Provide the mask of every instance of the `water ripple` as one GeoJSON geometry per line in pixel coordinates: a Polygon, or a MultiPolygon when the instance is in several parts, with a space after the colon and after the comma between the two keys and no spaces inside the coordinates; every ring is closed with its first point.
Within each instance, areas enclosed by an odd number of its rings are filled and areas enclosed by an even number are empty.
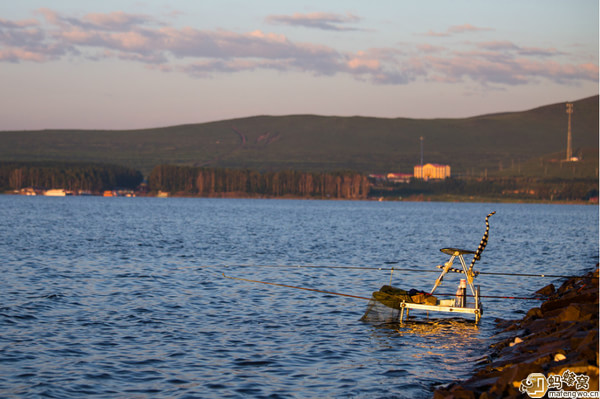
{"type": "MultiPolygon", "coordinates": [[[[397,261],[398,267],[428,268],[445,261],[437,249],[448,246],[476,247],[482,235],[484,215],[495,209],[490,240],[479,267],[485,271],[578,273],[598,262],[598,207],[494,204],[371,203],[367,202],[171,199],[35,198],[0,196],[0,252],[5,257],[0,267],[0,396],[187,398],[291,398],[302,397],[411,398],[430,397],[433,387],[468,375],[474,363],[480,361],[494,332],[494,318],[514,318],[536,304],[487,299],[484,317],[479,326],[460,318],[428,318],[424,313],[402,325],[359,322],[366,307],[365,301],[223,279],[222,272],[240,277],[366,296],[391,280],[403,288],[429,289],[435,276],[359,270],[240,268],[234,264],[384,266],[386,261],[397,261]]],[[[521,296],[551,282],[492,276],[480,279],[483,294],[521,296]]],[[[440,287],[453,292],[454,280],[440,287]]]]}

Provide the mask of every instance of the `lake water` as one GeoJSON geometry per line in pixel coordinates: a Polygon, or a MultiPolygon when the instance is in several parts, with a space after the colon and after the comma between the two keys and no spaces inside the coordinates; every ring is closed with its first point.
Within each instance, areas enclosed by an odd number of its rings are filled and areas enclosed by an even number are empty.
{"type": "MultiPolygon", "coordinates": [[[[389,267],[385,262],[399,262],[393,267],[431,270],[448,259],[438,249],[450,246],[476,249],[484,230],[484,218],[493,209],[489,243],[476,270],[492,272],[561,274],[576,275],[593,269],[598,261],[598,206],[269,200],[64,197],[60,198],[0,196],[0,396],[75,398],[83,397],[186,398],[409,398],[430,397],[435,386],[467,377],[496,335],[495,318],[518,319],[538,301],[483,299],[485,310],[480,326],[474,326],[472,318],[429,318],[422,312],[403,325],[385,326],[360,321],[368,301],[223,278],[222,273],[237,277],[307,287],[367,297],[391,280],[388,270],[281,267],[260,266],[330,266],[389,267]]],[[[481,295],[527,296],[556,279],[480,275],[481,295]]],[[[395,271],[391,279],[395,287],[430,290],[438,274],[395,271]]],[[[460,275],[447,276],[438,292],[455,292],[460,275]]]]}

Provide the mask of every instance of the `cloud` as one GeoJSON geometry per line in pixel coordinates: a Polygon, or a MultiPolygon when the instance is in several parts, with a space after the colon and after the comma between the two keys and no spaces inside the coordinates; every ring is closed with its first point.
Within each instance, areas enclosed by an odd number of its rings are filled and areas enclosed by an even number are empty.
{"type": "Polygon", "coordinates": [[[33,19],[18,21],[11,21],[4,19],[0,19],[0,61],[9,62],[31,61],[38,62],[44,62],[54,60],[68,53],[71,49],[58,41],[50,39],[47,33],[43,28],[38,20],[33,19]]]}
{"type": "Polygon", "coordinates": [[[345,15],[329,13],[318,12],[306,14],[296,13],[292,15],[271,15],[266,17],[265,22],[272,24],[281,24],[293,26],[299,26],[324,30],[341,31],[348,31],[359,30],[355,28],[344,26],[346,24],[359,22],[362,18],[349,13],[345,15]]]}
{"type": "Polygon", "coordinates": [[[117,12],[113,12],[106,14],[96,13],[88,14],[82,18],[81,23],[83,28],[94,28],[113,31],[115,30],[120,31],[125,31],[139,25],[150,24],[156,24],[157,22],[152,18],[143,14],[133,15],[119,11],[117,12]]]}
{"type": "Polygon", "coordinates": [[[0,49],[0,61],[11,62],[27,61],[42,62],[47,60],[47,57],[43,54],[39,52],[32,52],[24,49],[14,48],[8,48],[6,49],[0,49]]]}
{"type": "Polygon", "coordinates": [[[447,37],[451,35],[447,32],[435,32],[431,30],[423,34],[424,36],[435,37],[447,37]]]}
{"type": "Polygon", "coordinates": [[[477,47],[485,49],[498,51],[503,50],[515,50],[519,49],[519,47],[513,43],[508,41],[493,41],[491,42],[485,42],[479,43],[478,42],[477,47]]]}
{"type": "Polygon", "coordinates": [[[546,49],[542,48],[528,47],[520,47],[517,52],[521,55],[527,56],[550,57],[560,55],[566,55],[567,53],[559,51],[553,48],[546,49]]]}
{"type": "Polygon", "coordinates": [[[421,35],[432,37],[448,37],[457,34],[480,32],[492,31],[495,29],[483,27],[477,27],[470,24],[465,24],[463,25],[458,25],[449,27],[445,32],[435,32],[431,30],[421,35]]]}
{"type": "Polygon", "coordinates": [[[216,73],[229,73],[244,72],[259,69],[263,69],[286,70],[291,68],[285,61],[277,60],[252,60],[236,59],[234,60],[209,60],[196,62],[183,66],[177,68],[178,71],[183,72],[193,77],[202,78],[212,77],[216,73]]]}
{"type": "Polygon", "coordinates": [[[478,43],[477,46],[479,48],[495,51],[512,52],[519,55],[527,56],[546,57],[550,57],[560,55],[564,55],[567,53],[560,52],[553,48],[522,47],[515,44],[509,41],[492,41],[490,42],[486,42],[478,43]]]}
{"type": "Polygon", "coordinates": [[[140,14],[128,14],[121,11],[106,13],[90,13],[80,18],[63,16],[58,13],[47,8],[39,8],[37,13],[42,15],[48,23],[62,27],[75,27],[83,29],[92,30],[119,31],[126,31],[134,28],[140,25],[156,25],[161,23],[148,15],[140,14]]]}
{"type": "Polygon", "coordinates": [[[38,26],[39,24],[38,20],[33,19],[18,21],[11,21],[1,18],[0,19],[0,29],[3,28],[7,28],[11,29],[18,28],[25,28],[33,26],[38,26]]]}
{"type": "Polygon", "coordinates": [[[442,81],[448,83],[456,83],[468,79],[479,83],[485,86],[492,84],[513,86],[526,84],[546,79],[562,84],[567,84],[582,80],[587,81],[598,81],[599,67],[593,64],[560,64],[555,61],[540,61],[523,58],[513,59],[504,59],[500,62],[485,54],[475,52],[470,54],[464,53],[460,56],[450,57],[425,57],[423,61],[429,70],[435,71],[436,81],[442,81]]]}
{"type": "Polygon", "coordinates": [[[428,44],[421,44],[416,46],[417,48],[420,52],[429,53],[440,52],[445,51],[445,48],[440,46],[436,46],[428,44]]]}
{"type": "MultiPolygon", "coordinates": [[[[229,74],[259,70],[293,71],[320,76],[343,74],[358,80],[385,85],[405,85],[418,80],[441,82],[452,84],[468,81],[475,82],[483,87],[521,85],[548,80],[562,84],[572,84],[582,81],[598,82],[598,64],[562,64],[556,60],[564,54],[558,50],[524,46],[505,40],[460,43],[459,49],[428,44],[403,44],[401,48],[394,47],[341,50],[315,42],[298,42],[282,34],[257,30],[242,33],[223,29],[209,30],[190,27],[174,28],[143,14],[128,14],[123,12],[93,13],[78,17],[61,14],[49,9],[41,9],[37,11],[42,21],[36,19],[16,21],[0,19],[0,62],[48,62],[67,57],[84,57],[89,60],[98,61],[109,58],[139,63],[153,70],[175,73],[184,73],[196,78],[205,78],[220,74],[229,74]]],[[[346,24],[357,23],[361,18],[351,15],[315,13],[266,17],[269,22],[331,30],[349,30],[346,24]]],[[[445,36],[493,30],[467,24],[448,28],[444,33],[429,32],[428,36],[445,36]]]]}
{"type": "Polygon", "coordinates": [[[461,82],[466,78],[484,85],[492,83],[497,84],[515,85],[527,83],[529,77],[523,74],[511,63],[500,63],[476,57],[467,58],[463,56],[451,57],[453,58],[433,57],[426,57],[425,62],[431,70],[436,71],[436,81],[440,82],[452,83],[461,82]]]}
{"type": "Polygon", "coordinates": [[[450,26],[452,27],[448,28],[448,33],[457,34],[467,33],[474,32],[479,32],[492,31],[495,29],[483,27],[477,27],[470,24],[463,24],[465,25],[454,26],[450,26]]]}

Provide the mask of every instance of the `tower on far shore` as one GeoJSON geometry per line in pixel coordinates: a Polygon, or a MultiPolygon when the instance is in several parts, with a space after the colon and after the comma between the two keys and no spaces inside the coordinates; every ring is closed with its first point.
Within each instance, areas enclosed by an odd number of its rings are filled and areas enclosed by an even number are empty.
{"type": "Polygon", "coordinates": [[[424,137],[422,136],[420,136],[420,166],[423,167],[423,143],[424,137]]]}
{"type": "Polygon", "coordinates": [[[568,127],[567,140],[566,159],[565,159],[567,162],[572,160],[573,156],[572,155],[572,142],[571,121],[571,116],[573,112],[573,104],[568,102],[567,104],[566,102],[566,112],[568,115],[568,127]]]}

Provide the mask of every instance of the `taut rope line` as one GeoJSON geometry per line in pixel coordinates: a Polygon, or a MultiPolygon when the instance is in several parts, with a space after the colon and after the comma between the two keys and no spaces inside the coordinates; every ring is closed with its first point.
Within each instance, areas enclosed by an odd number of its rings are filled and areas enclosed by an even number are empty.
{"type": "Polygon", "coordinates": [[[321,293],[334,295],[366,300],[371,300],[371,298],[367,298],[365,297],[348,294],[339,293],[328,291],[310,288],[294,286],[283,284],[262,281],[256,280],[247,279],[236,277],[228,276],[223,273],[223,277],[230,279],[248,282],[258,283],[276,286],[297,289],[316,292],[321,293]]]}
{"type": "MultiPolygon", "coordinates": [[[[354,295],[335,292],[311,288],[295,286],[284,284],[263,281],[257,280],[248,279],[237,277],[229,276],[222,273],[223,277],[229,279],[247,282],[257,283],[275,286],[309,291],[326,294],[348,297],[358,299],[369,300],[374,299],[361,296],[354,295]]],[[[481,298],[513,299],[522,300],[544,300],[548,298],[536,297],[521,297],[499,296],[478,296],[481,298]]],[[[439,293],[435,295],[442,296],[453,296],[456,294],[439,293]]],[[[471,295],[465,295],[468,297],[474,297],[471,295]]]]}
{"type": "MultiPolygon", "coordinates": [[[[176,269],[182,269],[197,268],[199,269],[211,267],[228,268],[226,267],[237,268],[250,268],[254,267],[261,268],[273,268],[277,269],[298,268],[325,269],[337,269],[360,270],[395,271],[420,272],[425,273],[439,273],[439,270],[416,269],[412,268],[376,267],[344,266],[307,265],[259,265],[235,264],[233,265],[204,265],[179,267],[176,269]]],[[[539,274],[517,273],[487,272],[474,272],[474,274],[485,275],[507,276],[526,277],[559,278],[585,278],[598,279],[598,277],[593,277],[569,275],[539,274]]]]}

